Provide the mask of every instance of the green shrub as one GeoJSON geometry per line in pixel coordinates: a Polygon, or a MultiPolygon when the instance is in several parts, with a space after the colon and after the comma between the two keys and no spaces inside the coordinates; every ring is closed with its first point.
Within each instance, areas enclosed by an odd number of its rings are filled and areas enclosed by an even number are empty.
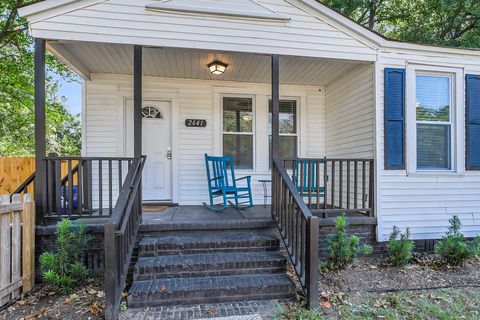
{"type": "Polygon", "coordinates": [[[372,251],[372,247],[369,245],[360,245],[360,238],[356,236],[350,236],[347,231],[347,218],[345,214],[340,215],[342,216],[337,217],[335,227],[335,233],[327,239],[328,257],[328,262],[322,266],[322,268],[333,269],[344,269],[354,261],[360,254],[368,254],[372,251]]]}
{"type": "Polygon", "coordinates": [[[410,237],[410,232],[408,228],[407,228],[405,233],[401,233],[398,227],[394,226],[393,230],[390,234],[388,244],[388,256],[390,263],[396,266],[403,266],[407,264],[411,260],[413,255],[414,241],[409,239],[410,237]]]}
{"type": "Polygon", "coordinates": [[[473,258],[480,253],[480,237],[476,237],[473,241],[466,241],[463,234],[460,232],[461,224],[459,217],[455,215],[449,220],[450,226],[445,236],[435,244],[435,253],[440,254],[444,261],[452,265],[461,265],[467,260],[473,258]]]}
{"type": "Polygon", "coordinates": [[[85,281],[88,276],[88,271],[84,263],[84,251],[90,237],[85,234],[85,229],[84,225],[74,226],[69,219],[64,219],[57,223],[57,249],[52,252],[45,252],[40,257],[40,266],[43,278],[48,284],[64,292],[70,292],[77,286],[85,281]]]}

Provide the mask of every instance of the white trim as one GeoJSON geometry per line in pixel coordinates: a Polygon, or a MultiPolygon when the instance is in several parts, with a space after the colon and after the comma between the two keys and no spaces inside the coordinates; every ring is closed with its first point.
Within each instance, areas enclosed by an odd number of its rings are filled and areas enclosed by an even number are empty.
{"type": "Polygon", "coordinates": [[[22,7],[18,9],[18,12],[21,17],[27,17],[33,14],[37,14],[44,11],[51,10],[58,7],[64,6],[68,4],[77,2],[79,0],[49,0],[47,1],[43,1],[35,3],[22,7]]]}
{"type": "MultiPolygon", "coordinates": [[[[340,30],[351,35],[350,32],[354,32],[355,34],[360,36],[361,38],[356,37],[355,39],[361,42],[367,46],[376,49],[380,46],[386,41],[384,38],[353,21],[332,9],[324,5],[316,0],[284,0],[287,2],[298,7],[304,5],[314,10],[315,13],[320,15],[323,21],[327,17],[330,23],[337,23],[346,29],[340,30]],[[365,42],[366,39],[369,43],[365,42]]],[[[335,28],[339,29],[337,25],[335,28]]]]}
{"type": "Polygon", "coordinates": [[[207,8],[198,6],[191,6],[185,5],[173,4],[169,2],[159,3],[155,3],[147,4],[146,7],[148,10],[181,13],[191,14],[210,15],[222,16],[231,17],[253,19],[274,21],[285,22],[289,22],[291,18],[275,12],[271,10],[267,9],[271,13],[262,13],[245,11],[228,9],[222,9],[211,7],[207,8]]]}
{"type": "Polygon", "coordinates": [[[381,67],[382,63],[380,61],[376,61],[373,69],[374,77],[374,89],[373,87],[375,97],[374,104],[374,139],[375,143],[374,150],[375,150],[374,157],[375,178],[374,189],[374,211],[377,219],[376,232],[376,241],[385,241],[381,237],[381,231],[383,223],[382,209],[382,201],[379,190],[382,190],[382,178],[384,164],[383,145],[383,134],[384,126],[383,128],[384,114],[382,95],[383,89],[381,84],[382,80],[382,71],[381,67]]]}
{"type": "Polygon", "coordinates": [[[433,66],[426,65],[408,64],[406,72],[406,143],[407,175],[412,176],[424,175],[427,176],[458,175],[463,175],[465,171],[465,162],[464,158],[465,150],[464,133],[465,121],[464,74],[463,68],[457,68],[433,66]],[[451,170],[417,170],[416,149],[417,145],[416,128],[417,124],[416,113],[416,75],[420,73],[427,74],[450,75],[452,79],[451,84],[451,88],[452,92],[451,97],[452,101],[451,112],[452,119],[451,120],[451,144],[451,170]]]}
{"type": "Polygon", "coordinates": [[[87,95],[87,81],[83,81],[81,87],[81,97],[82,101],[81,102],[82,106],[81,117],[81,155],[83,156],[87,156],[86,152],[87,148],[86,133],[87,126],[86,123],[87,105],[86,101],[87,95]]]}
{"type": "Polygon", "coordinates": [[[109,0],[49,0],[36,3],[18,9],[19,17],[27,18],[30,25],[33,23],[40,21],[79,9],[84,7],[93,5],[101,2],[105,2],[109,0]]]}

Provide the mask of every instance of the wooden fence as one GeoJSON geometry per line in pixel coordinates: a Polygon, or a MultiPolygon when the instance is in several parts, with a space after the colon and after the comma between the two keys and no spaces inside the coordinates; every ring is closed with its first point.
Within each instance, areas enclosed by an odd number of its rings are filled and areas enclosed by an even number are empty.
{"type": "Polygon", "coordinates": [[[35,170],[35,157],[0,157],[0,194],[10,194],[14,192],[35,170]]]}
{"type": "Polygon", "coordinates": [[[22,202],[21,195],[14,195],[10,202],[10,195],[6,195],[0,196],[0,307],[32,289],[34,284],[35,278],[35,207],[30,194],[25,194],[22,202]]]}
{"type": "MultiPolygon", "coordinates": [[[[0,195],[5,194],[11,194],[32,174],[35,170],[35,157],[0,157],[0,195]]],[[[61,169],[62,177],[66,176],[68,172],[68,164],[66,160],[61,163],[61,169]]],[[[34,192],[33,188],[29,188],[28,193],[33,194],[34,192]]],[[[77,163],[77,161],[73,161],[72,164],[74,167],[77,163]]]]}

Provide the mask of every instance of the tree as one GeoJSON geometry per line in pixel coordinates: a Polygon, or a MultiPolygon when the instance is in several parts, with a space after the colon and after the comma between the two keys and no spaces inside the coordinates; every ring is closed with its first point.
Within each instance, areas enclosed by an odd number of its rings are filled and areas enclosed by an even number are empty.
{"type": "Polygon", "coordinates": [[[318,0],[366,27],[381,33],[391,38],[398,40],[425,44],[470,47],[480,47],[480,1],[476,0],[318,0]]]}
{"type": "MultiPolygon", "coordinates": [[[[33,39],[28,35],[26,21],[18,16],[18,7],[36,1],[8,0],[0,0],[0,137],[0,156],[15,155],[32,155],[34,151],[34,61],[33,39]]],[[[54,73],[59,74],[61,78],[70,81],[76,81],[75,75],[51,54],[47,54],[46,62],[47,66],[46,106],[47,124],[47,152],[56,152],[60,154],[78,155],[80,151],[80,122],[77,116],[70,114],[65,106],[65,101],[57,96],[59,82],[50,77],[54,73]]]]}

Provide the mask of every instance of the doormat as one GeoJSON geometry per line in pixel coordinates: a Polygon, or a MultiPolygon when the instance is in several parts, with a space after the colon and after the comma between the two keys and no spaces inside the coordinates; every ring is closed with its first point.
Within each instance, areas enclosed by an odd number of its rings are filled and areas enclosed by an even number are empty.
{"type": "Polygon", "coordinates": [[[145,205],[141,208],[143,208],[143,212],[162,212],[169,208],[168,206],[161,206],[149,205],[145,205]]]}

